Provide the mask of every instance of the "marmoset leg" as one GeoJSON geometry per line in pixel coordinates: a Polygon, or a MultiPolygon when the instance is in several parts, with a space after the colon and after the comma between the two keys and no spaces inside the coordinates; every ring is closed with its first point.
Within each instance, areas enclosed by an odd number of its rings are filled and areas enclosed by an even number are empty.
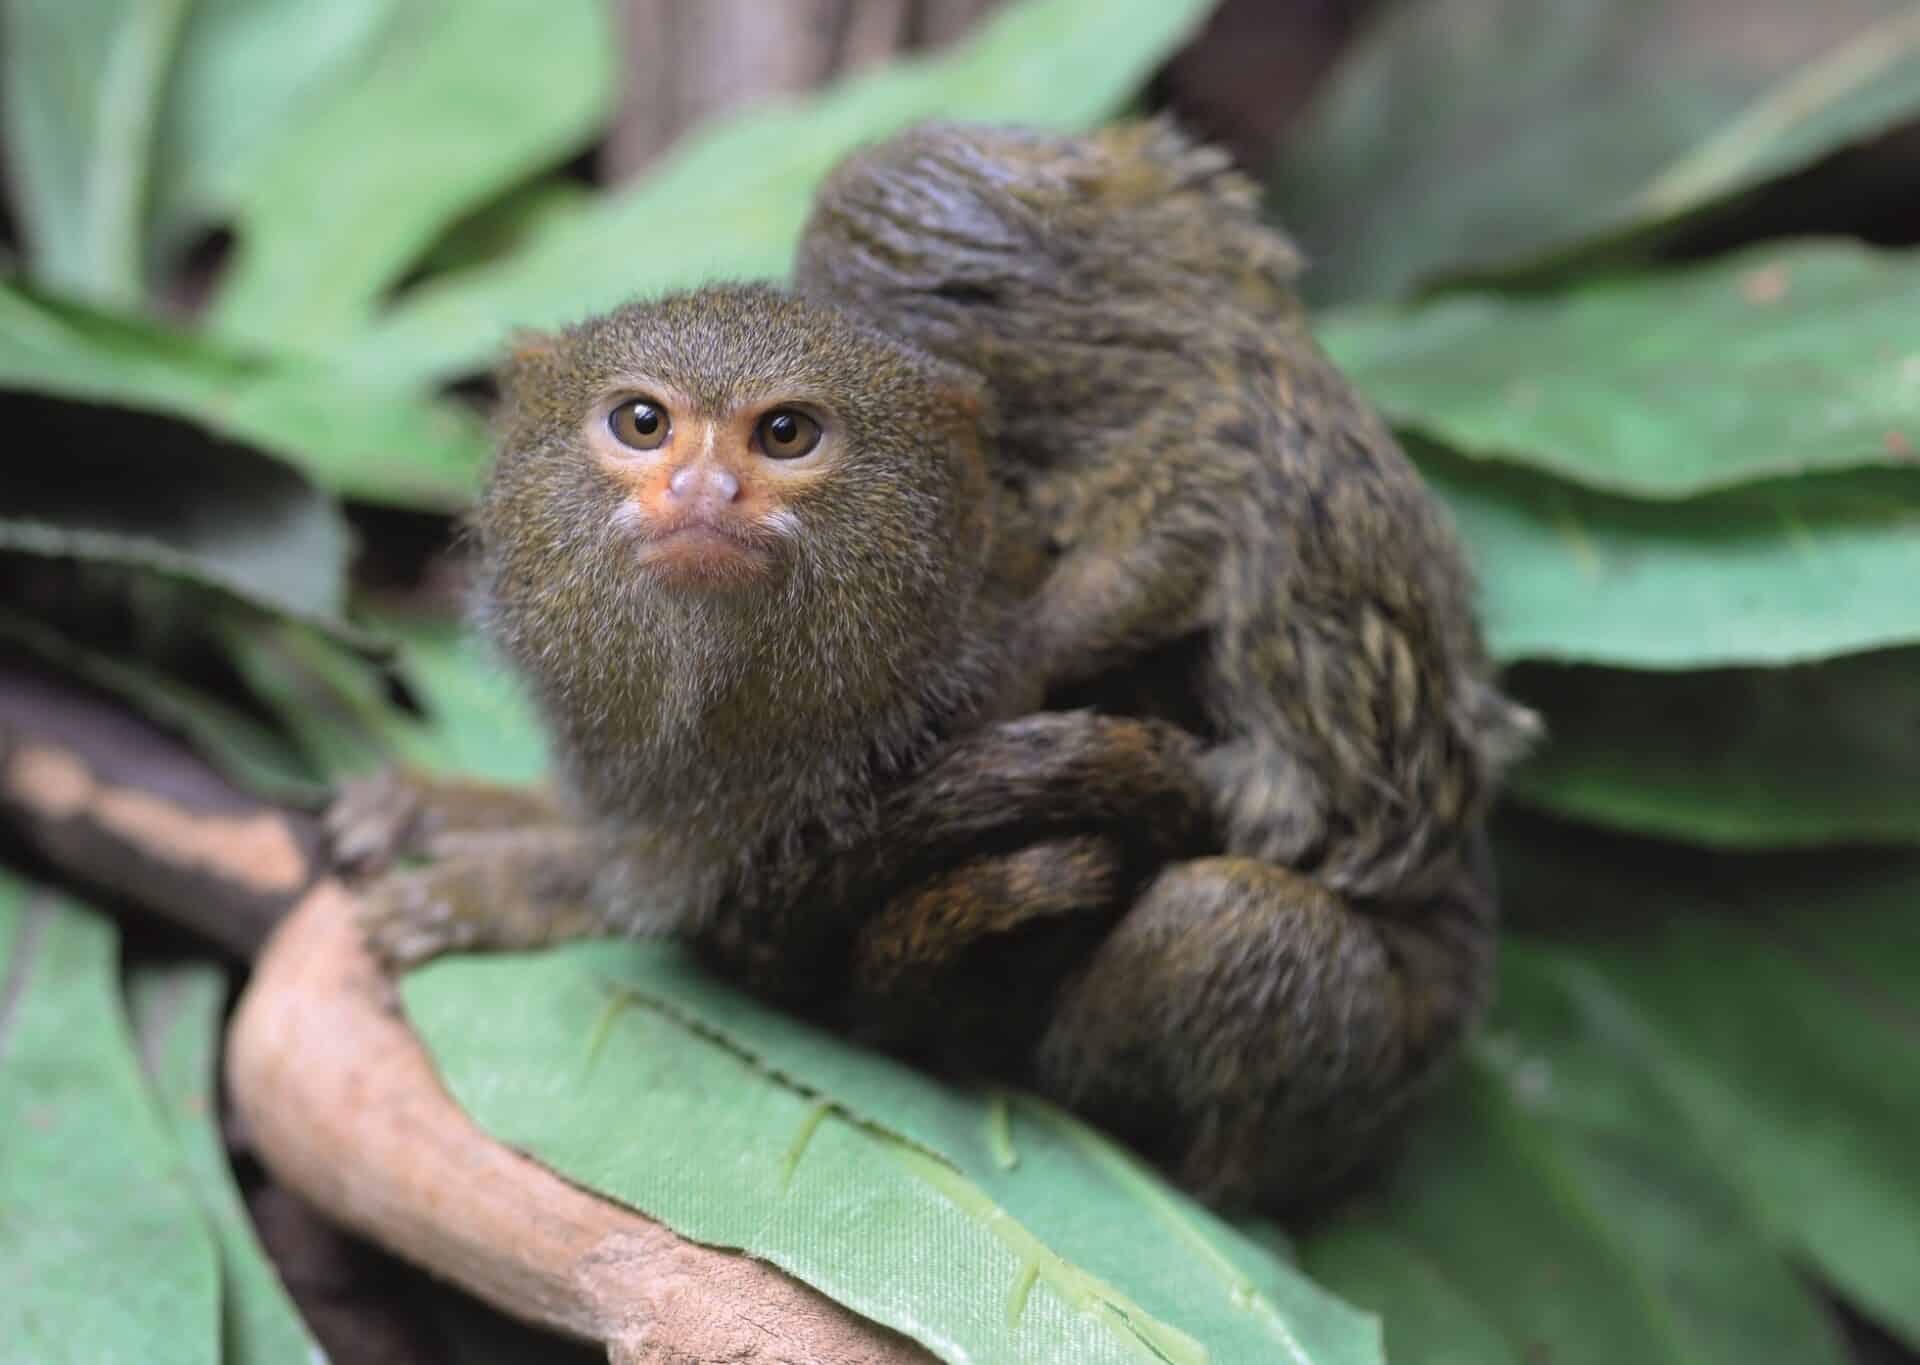
{"type": "MultiPolygon", "coordinates": [[[[918,773],[882,796],[871,835],[854,848],[776,849],[713,873],[730,891],[692,923],[697,936],[729,970],[778,1000],[833,993],[846,979],[853,936],[878,908],[981,856],[1098,832],[1120,836],[1100,886],[1132,888],[1151,866],[1210,846],[1213,815],[1192,739],[1166,724],[1082,713],[1034,715],[986,728],[951,744],[918,773]]],[[[523,949],[612,930],[604,872],[616,860],[638,860],[635,875],[645,879],[645,854],[572,822],[549,799],[476,784],[442,784],[402,774],[349,791],[330,816],[338,838],[361,850],[361,864],[374,869],[416,856],[427,865],[395,867],[360,888],[369,945],[390,967],[403,968],[447,951],[472,948],[523,949]]],[[[957,921],[938,931],[956,945],[986,932],[990,923],[1046,913],[1047,897],[1030,898],[1042,875],[1035,852],[976,885],[973,928],[957,921]]],[[[1087,847],[1080,858],[1090,877],[1104,856],[1087,847]]],[[[1106,890],[1102,904],[1110,911],[1125,901],[1106,890]]]]}
{"type": "Polygon", "coordinates": [[[524,949],[591,934],[597,926],[589,895],[595,858],[582,829],[572,823],[549,791],[438,777],[397,769],[347,786],[325,816],[336,865],[356,883],[362,928],[372,952],[395,971],[462,948],[524,949]]]}
{"type": "Polygon", "coordinates": [[[1301,1200],[1364,1160],[1389,1132],[1477,1014],[1489,991],[1495,912],[1486,868],[1465,869],[1445,892],[1423,905],[1374,910],[1351,906],[1319,884],[1277,866],[1242,857],[1212,857],[1168,865],[1063,987],[1036,1054],[1037,1080],[1043,1092],[1128,1139],[1208,1202],[1272,1208],[1301,1200]]]}
{"type": "Polygon", "coordinates": [[[1017,1079],[1036,1032],[1045,1026],[1051,995],[1067,971],[1093,949],[1136,891],[1142,874],[1115,836],[1090,834],[1040,842],[1014,851],[981,855],[897,893],[862,925],[853,943],[850,980],[834,1011],[836,1023],[862,1041],[920,1058],[940,1071],[1017,1079]]]}
{"type": "MultiPolygon", "coordinates": [[[[825,1004],[853,1011],[840,1022],[865,1033],[860,1002],[895,990],[919,1014],[905,981],[927,984],[929,974],[994,941],[1023,938],[1036,921],[1084,921],[1097,908],[1106,918],[1075,924],[1072,933],[1097,932],[1153,868],[1218,845],[1211,797],[1200,771],[1196,741],[1164,722],[1075,712],[1040,713],[984,728],[950,743],[917,773],[883,794],[869,835],[852,848],[815,850],[765,868],[759,883],[724,901],[696,931],[703,950],[722,970],[781,1002],[819,1012],[825,1004]]],[[[1004,998],[989,978],[981,989],[1004,998]]]]}
{"type": "Polygon", "coordinates": [[[586,831],[560,826],[509,831],[495,829],[465,834],[442,834],[435,840],[432,861],[422,866],[393,868],[357,887],[361,927],[371,951],[391,970],[403,970],[445,953],[467,949],[526,950],[606,932],[593,896],[596,856],[586,831]]]}
{"type": "Polygon", "coordinates": [[[372,777],[346,783],[324,816],[336,867],[357,875],[379,871],[396,860],[432,856],[440,836],[563,826],[569,822],[554,793],[546,787],[509,786],[475,779],[440,777],[396,766],[372,777]]]}

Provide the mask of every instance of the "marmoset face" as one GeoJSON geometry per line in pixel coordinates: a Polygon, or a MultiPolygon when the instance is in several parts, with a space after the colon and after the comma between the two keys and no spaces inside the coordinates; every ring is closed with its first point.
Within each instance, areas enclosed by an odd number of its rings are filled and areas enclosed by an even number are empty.
{"type": "Polygon", "coordinates": [[[849,321],[831,308],[763,287],[717,287],[631,306],[523,347],[509,369],[502,449],[483,513],[483,534],[532,579],[564,578],[591,559],[606,592],[783,597],[802,583],[849,598],[933,588],[978,520],[985,481],[977,434],[978,407],[966,378],[849,321]]]}
{"type": "Polygon", "coordinates": [[[626,373],[588,409],[580,436],[600,474],[610,482],[617,499],[610,516],[611,532],[632,542],[635,566],[666,590],[734,590],[758,585],[782,571],[804,524],[798,506],[809,489],[833,478],[847,445],[846,423],[824,396],[796,383],[747,392],[721,406],[703,401],[682,386],[648,373],[626,373]]]}

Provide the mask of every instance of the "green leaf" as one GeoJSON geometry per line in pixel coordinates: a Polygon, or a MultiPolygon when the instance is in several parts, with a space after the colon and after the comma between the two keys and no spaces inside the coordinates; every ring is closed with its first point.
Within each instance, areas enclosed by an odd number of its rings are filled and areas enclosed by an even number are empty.
{"type": "MultiPolygon", "coordinates": [[[[1784,914],[1786,933],[1762,936],[1720,916],[1677,916],[1645,953],[1623,953],[1602,964],[1617,987],[1655,1018],[1672,1051],[1665,1059],[1667,1080],[1710,1148],[1725,1155],[1731,1173],[1776,1231],[1861,1308],[1920,1347],[1920,1246],[1912,1233],[1920,1221],[1920,1172],[1915,1168],[1912,1138],[1920,1129],[1920,1070],[1913,1065],[1919,1029],[1910,1015],[1897,1029],[1857,989],[1848,972],[1820,971],[1807,961],[1803,945],[1827,934],[1846,934],[1844,886],[1803,887],[1812,904],[1784,914]]],[[[1920,877],[1909,867],[1904,885],[1909,911],[1920,892],[1920,877]]],[[[1909,984],[1920,963],[1909,951],[1905,958],[1909,984]]]]}
{"type": "Polygon", "coordinates": [[[129,984],[130,1007],[147,1074],[216,1243],[222,1277],[222,1360],[228,1365],[295,1365],[324,1358],[259,1244],[230,1169],[219,1123],[217,1083],[220,1032],[226,985],[222,971],[209,962],[137,967],[129,984]]]}
{"type": "Polygon", "coordinates": [[[281,614],[351,635],[343,622],[350,533],[338,508],[290,467],[210,438],[186,423],[134,410],[7,394],[0,389],[0,405],[21,461],[9,472],[7,506],[0,513],[0,550],[116,566],[198,585],[265,612],[281,614]]]}
{"type": "Polygon", "coordinates": [[[308,631],[284,625],[262,628],[256,624],[229,620],[216,625],[220,646],[249,692],[270,710],[305,761],[330,784],[375,773],[397,761],[415,731],[415,723],[391,694],[387,677],[379,668],[308,631]]]}
{"type": "Polygon", "coordinates": [[[1520,1109],[1557,1144],[1565,1168],[1587,1194],[1597,1219],[1627,1252],[1684,1358],[1721,1365],[1844,1365],[1850,1356],[1816,1296],[1800,1281],[1742,1193],[1729,1179],[1717,1148],[1691,1132],[1684,1112],[1655,1082],[1662,1043],[1624,1000],[1608,989],[1575,953],[1522,941],[1504,947],[1498,1005],[1480,1055],[1497,1072],[1520,1109]]]}
{"type": "Polygon", "coordinates": [[[252,692],[272,708],[312,765],[331,781],[369,774],[394,763],[510,784],[536,781],[547,767],[543,733],[516,681],[475,635],[452,622],[388,616],[379,621],[385,637],[398,643],[389,672],[313,632],[294,626],[229,621],[220,625],[221,644],[252,692]],[[420,707],[418,714],[396,701],[392,684],[396,676],[420,707]]]}
{"type": "Polygon", "coordinates": [[[1629,1360],[1709,1365],[1841,1365],[1848,1359],[1833,1323],[1795,1275],[1711,1148],[1698,1142],[1682,1112],[1650,1078],[1655,1043],[1629,1009],[1568,954],[1510,942],[1503,951],[1499,1008],[1483,1040],[1379,1190],[1305,1245],[1304,1264],[1333,1287],[1385,1314],[1390,1355],[1396,1362],[1629,1360]]]}
{"type": "Polygon", "coordinates": [[[1727,123],[1664,167],[1617,216],[1618,232],[1636,221],[1668,224],[1712,204],[1728,202],[1753,187],[1807,167],[1836,150],[1920,117],[1920,10],[1896,3],[1859,6],[1861,12],[1879,15],[1769,86],[1727,123]]]}
{"type": "Polygon", "coordinates": [[[458,404],[399,391],[380,384],[354,384],[332,371],[298,362],[262,359],[168,329],[26,294],[0,284],[0,388],[145,409],[177,416],[281,458],[331,493],[383,502],[450,511],[470,500],[488,456],[489,442],[479,417],[458,404]]]}
{"type": "Polygon", "coordinates": [[[100,302],[132,307],[143,299],[142,245],[155,120],[168,68],[187,12],[189,0],[8,0],[0,9],[0,104],[13,203],[25,239],[27,264],[35,280],[100,302]]]}
{"type": "Polygon", "coordinates": [[[1033,1100],[955,1092],[903,1066],[854,1048],[704,979],[678,944],[590,943],[540,955],[453,958],[433,964],[403,982],[404,1002],[453,1093],[483,1127],[578,1182],[636,1206],[702,1243],[743,1248],[786,1269],[871,1318],[910,1334],[945,1360],[1175,1361],[1280,1359],[1321,1362],[1378,1360],[1377,1326],[1322,1294],[1260,1246],[1161,1183],[1108,1141],[1033,1100]]]}
{"type": "Polygon", "coordinates": [[[1913,1003],[1912,986],[1920,959],[1919,881],[1911,859],[1882,859],[1868,853],[1846,855],[1855,865],[1832,880],[1844,900],[1844,933],[1822,934],[1820,924],[1826,908],[1819,892],[1826,881],[1825,864],[1796,857],[1786,860],[1799,881],[1792,889],[1802,902],[1790,914],[1770,914],[1769,924],[1776,943],[1790,944],[1793,951],[1817,966],[1821,977],[1844,991],[1860,992],[1865,1009],[1892,1040],[1895,1056],[1903,1044],[1911,1057],[1915,1039],[1920,1037],[1920,1008],[1913,1003]]]}
{"type": "Polygon", "coordinates": [[[1416,304],[1336,310],[1321,319],[1320,336],[1332,356],[1394,424],[1470,455],[1528,464],[1600,490],[1671,500],[1742,483],[1809,472],[1878,465],[1920,467],[1920,344],[1912,320],[1920,311],[1920,255],[1827,241],[1763,245],[1690,268],[1593,282],[1544,296],[1451,295],[1416,304]]]}
{"type": "Polygon", "coordinates": [[[206,0],[192,0],[156,127],[149,238],[158,255],[177,250],[192,233],[217,225],[233,213],[289,128],[335,97],[359,75],[373,47],[400,7],[398,0],[206,0]]]}
{"type": "Polygon", "coordinates": [[[425,714],[413,740],[401,752],[406,761],[446,772],[510,784],[538,781],[548,770],[544,731],[519,680],[473,629],[461,621],[384,613],[375,617],[374,625],[397,646],[396,667],[425,714]]]}
{"type": "Polygon", "coordinates": [[[1321,299],[1391,296],[1434,278],[1528,266],[1594,239],[1644,232],[1711,207],[1920,114],[1920,23],[1909,0],[1840,0],[1816,6],[1793,0],[1750,0],[1734,11],[1715,0],[1430,0],[1387,6],[1331,76],[1275,174],[1272,203],[1318,263],[1307,285],[1321,299]]]}
{"type": "Polygon", "coordinates": [[[692,134],[638,185],[543,226],[511,259],[422,285],[347,351],[349,373],[366,382],[422,382],[452,378],[484,367],[511,325],[557,325],[639,295],[721,278],[785,277],[814,183],[847,151],[917,121],[937,117],[1067,128],[1083,127],[1117,111],[1211,8],[1207,0],[1021,0],[986,20],[963,46],[936,57],[900,62],[800,101],[771,103],[692,134]]]}
{"type": "Polygon", "coordinates": [[[139,1076],[117,989],[117,937],[112,923],[59,897],[0,874],[0,1134],[0,1285],[0,1357],[10,1362],[139,1361],[165,1365],[212,1365],[220,1359],[219,1280],[215,1252],[174,1148],[139,1076]]]}
{"type": "Polygon", "coordinates": [[[284,136],[260,151],[236,218],[237,250],[214,307],[214,324],[222,332],[315,354],[351,334],[442,232],[466,213],[580,149],[612,114],[619,47],[606,0],[420,0],[401,6],[359,79],[285,127],[284,136]]]}
{"type": "Polygon", "coordinates": [[[1508,778],[1508,793],[1528,805],[1610,828],[1726,847],[1777,847],[1863,842],[1920,844],[1920,651],[1907,649],[1840,658],[1816,665],[1776,670],[1718,670],[1674,675],[1527,666],[1508,675],[1507,690],[1540,711],[1547,722],[1547,741],[1508,778]]]}
{"type": "Polygon", "coordinates": [[[1527,1365],[1522,1351],[1509,1345],[1500,1328],[1449,1278],[1448,1265],[1390,1226],[1387,1219],[1370,1206],[1362,1203],[1313,1233],[1305,1245],[1301,1263],[1317,1280],[1355,1304],[1383,1318],[1388,1359],[1396,1365],[1527,1365]]]}
{"type": "MultiPolygon", "coordinates": [[[[1496,1332],[1522,1361],[1546,1356],[1559,1365],[1613,1365],[1625,1361],[1672,1365],[1683,1360],[1671,1338],[1671,1325],[1648,1296],[1627,1249],[1610,1236],[1551,1136],[1523,1113],[1498,1076],[1478,1064],[1463,1066],[1425,1112],[1410,1142],[1388,1167],[1378,1192],[1345,1214],[1414,1248],[1421,1269],[1443,1276],[1443,1287],[1415,1300],[1414,1333],[1395,1327],[1391,1303],[1372,1305],[1386,1311],[1390,1358],[1421,1360],[1420,1335],[1441,1300],[1439,1321],[1457,1343],[1496,1332]],[[1462,1305],[1470,1304],[1478,1316],[1469,1320],[1462,1305]]],[[[1348,1292],[1339,1264],[1319,1261],[1312,1241],[1303,1250],[1304,1265],[1338,1292],[1348,1292]]],[[[1350,1287],[1363,1292],[1365,1278],[1350,1287]]]]}
{"type": "Polygon", "coordinates": [[[1492,649],[1500,658],[1606,663],[1653,669],[1794,663],[1920,639],[1920,598],[1906,586],[1920,580],[1920,479],[1903,471],[1859,471],[1747,486],[1680,503],[1648,503],[1586,490],[1513,467],[1466,460],[1437,448],[1413,445],[1422,472],[1454,516],[1480,576],[1485,624],[1492,649]]]}
{"type": "Polygon", "coordinates": [[[587,182],[558,173],[529,183],[454,223],[423,258],[420,268],[424,277],[488,265],[515,253],[552,226],[585,213],[597,195],[587,182]]]}
{"type": "Polygon", "coordinates": [[[1354,1325],[1344,1309],[1286,1270],[1267,1248],[1171,1189],[1142,1162],[1070,1115],[1028,1096],[995,1092],[968,1095],[929,1080],[880,1055],[841,1044],[687,964],[674,953],[634,954],[621,945],[606,949],[606,978],[696,1030],[715,1033],[766,1070],[821,1096],[859,1121],[898,1133],[962,1170],[1069,1259],[1117,1280],[1140,1275],[1133,1262],[1111,1257],[1112,1229],[1084,1213],[1111,1205],[1118,1196],[1152,1214],[1161,1235],[1181,1244],[1191,1260],[1157,1270],[1145,1305],[1157,1312],[1204,1300],[1226,1288],[1234,1301],[1268,1323],[1277,1342],[1291,1337],[1282,1321],[1310,1324],[1303,1337],[1330,1341],[1354,1325]]]}
{"type": "Polygon", "coordinates": [[[1819,1272],[1834,1288],[1915,1346],[1920,1342],[1920,1165],[1913,1160],[1913,1135],[1920,1130],[1920,1014],[1911,1001],[1911,983],[1920,977],[1920,936],[1913,911],[1920,902],[1920,860],[1889,855],[1678,860],[1608,847],[1581,859],[1506,859],[1509,903],[1551,904],[1557,923],[1594,926],[1578,941],[1580,956],[1647,1024],[1644,1065],[1772,1237],[1819,1272]]]}

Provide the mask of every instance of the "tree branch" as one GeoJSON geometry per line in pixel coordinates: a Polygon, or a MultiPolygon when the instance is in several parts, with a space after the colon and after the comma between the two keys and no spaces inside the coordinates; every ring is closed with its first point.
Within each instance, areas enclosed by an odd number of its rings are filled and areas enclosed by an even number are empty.
{"type": "Polygon", "coordinates": [[[227,1072],[231,1095],[263,1158],[279,1180],[340,1222],[528,1322],[607,1345],[612,1361],[846,1362],[850,1365],[904,1365],[929,1359],[917,1345],[857,1315],[766,1263],[687,1242],[657,1222],[577,1188],[480,1132],[442,1089],[422,1048],[393,1005],[391,987],[360,943],[350,893],[330,879],[319,883],[267,945],[229,1031],[227,1072]]]}
{"type": "Polygon", "coordinates": [[[916,1344],[864,1319],[764,1262],[689,1242],[641,1214],[578,1189],[480,1132],[447,1095],[355,930],[353,898],[326,870],[315,820],[256,800],[224,780],[178,740],[110,698],[0,660],[0,810],[33,850],[62,873],[201,934],[237,957],[258,959],[226,1039],[229,1090],[263,1160],[281,1182],[338,1222],[529,1322],[606,1345],[615,1362],[849,1362],[853,1365],[921,1365],[930,1359],[916,1344]]]}

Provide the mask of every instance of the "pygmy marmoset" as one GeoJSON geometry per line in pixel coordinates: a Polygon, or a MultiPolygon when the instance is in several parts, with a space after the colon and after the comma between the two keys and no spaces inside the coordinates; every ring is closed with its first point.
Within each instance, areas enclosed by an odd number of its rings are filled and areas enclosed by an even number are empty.
{"type": "Polygon", "coordinates": [[[1026,1083],[1118,1131],[1200,1194],[1225,1202],[1287,1203],[1341,1172],[1388,1130],[1476,1012],[1489,972],[1494,912],[1477,836],[1499,770],[1533,728],[1493,687],[1454,536],[1390,434],[1316,349],[1292,289],[1296,253],[1256,217],[1253,186],[1161,123],[1078,137],[931,125],[854,155],[822,187],[800,248],[794,290],[721,286],[644,303],[519,346],[505,369],[499,457],[478,516],[486,626],[529,682],[550,731],[563,803],[531,820],[514,806],[366,789],[335,812],[346,851],[389,840],[399,807],[443,856],[368,890],[373,942],[397,962],[463,943],[532,944],[598,928],[681,932],[752,987],[873,1041],[951,1067],[1026,1083]]]}

